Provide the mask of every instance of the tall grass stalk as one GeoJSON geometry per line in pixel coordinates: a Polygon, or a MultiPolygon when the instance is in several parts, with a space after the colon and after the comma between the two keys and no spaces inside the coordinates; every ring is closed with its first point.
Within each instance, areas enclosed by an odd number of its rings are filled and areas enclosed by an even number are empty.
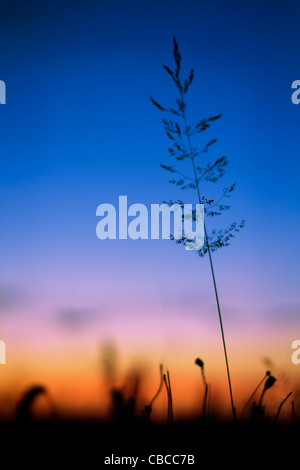
{"type": "MultiPolygon", "coordinates": [[[[205,212],[206,216],[219,216],[230,207],[220,202],[224,198],[230,197],[230,193],[234,190],[235,184],[224,188],[221,197],[216,201],[204,198],[201,193],[199,184],[201,180],[214,183],[224,175],[227,160],[224,156],[217,158],[213,164],[209,163],[200,167],[197,159],[201,153],[206,154],[210,148],[218,139],[213,138],[199,151],[192,146],[191,135],[201,133],[210,127],[210,123],[220,118],[222,114],[200,120],[193,129],[187,122],[185,96],[194,78],[193,68],[188,78],[182,82],[180,78],[181,58],[175,37],[174,42],[174,49],[173,54],[176,66],[173,72],[168,66],[163,66],[171,77],[177,88],[180,98],[176,100],[176,109],[162,107],[154,98],[150,97],[153,104],[161,111],[170,113],[176,118],[181,118],[181,125],[177,121],[162,119],[166,133],[172,144],[168,152],[178,161],[189,159],[192,165],[192,177],[186,175],[171,166],[161,164],[162,168],[174,174],[178,174],[181,178],[177,180],[173,179],[169,182],[186,190],[196,190],[198,202],[206,205],[205,212]]],[[[204,244],[202,249],[198,250],[200,257],[208,253],[210,267],[221,333],[229,387],[232,412],[234,421],[236,417],[227,352],[224,330],[212,256],[212,252],[224,246],[229,245],[234,232],[238,232],[245,224],[244,219],[239,224],[233,223],[226,229],[212,232],[212,236],[208,235],[206,224],[203,218],[204,232],[204,244]]],[[[191,240],[184,237],[176,243],[190,244],[191,240]]]]}

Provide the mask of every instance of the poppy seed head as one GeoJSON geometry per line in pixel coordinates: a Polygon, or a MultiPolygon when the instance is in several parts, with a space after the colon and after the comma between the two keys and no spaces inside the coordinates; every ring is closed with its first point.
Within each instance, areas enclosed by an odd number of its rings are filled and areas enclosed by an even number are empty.
{"type": "Polygon", "coordinates": [[[266,381],[265,384],[264,389],[266,390],[272,387],[276,381],[276,377],[275,379],[274,377],[270,375],[266,381]]]}
{"type": "Polygon", "coordinates": [[[203,369],[204,365],[203,361],[199,358],[196,358],[195,363],[197,365],[203,369]]]}

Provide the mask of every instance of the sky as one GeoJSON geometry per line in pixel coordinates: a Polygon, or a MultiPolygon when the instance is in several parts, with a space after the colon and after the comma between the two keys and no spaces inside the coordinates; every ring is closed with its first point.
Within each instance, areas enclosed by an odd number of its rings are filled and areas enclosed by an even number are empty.
{"type": "MultiPolygon", "coordinates": [[[[0,337],[7,345],[7,364],[1,367],[6,397],[10,396],[11,386],[18,393],[34,381],[44,382],[65,409],[68,401],[74,409],[95,409],[103,381],[100,369],[101,345],[111,341],[119,352],[120,383],[132,366],[142,369],[145,376],[145,398],[155,386],[161,360],[173,373],[178,408],[188,409],[195,398],[187,399],[181,385],[183,376],[195,391],[201,384],[193,362],[198,355],[202,358],[217,394],[226,387],[226,372],[209,262],[167,240],[99,240],[96,236],[96,207],[103,203],[118,204],[119,195],[127,195],[129,204],[142,203],[147,206],[178,197],[190,203],[196,202],[194,193],[183,192],[168,184],[169,176],[160,166],[174,164],[167,150],[168,143],[160,120],[162,116],[149,100],[150,95],[163,105],[172,106],[177,96],[163,65],[173,66],[173,35],[178,41],[184,75],[194,68],[195,77],[187,98],[188,120],[194,123],[205,117],[222,113],[222,118],[214,123],[204,138],[218,138],[209,155],[210,160],[226,154],[229,163],[221,186],[212,187],[212,197],[222,187],[236,182],[229,213],[219,222],[223,225],[246,218],[246,225],[229,246],[213,254],[234,390],[240,402],[265,372],[266,357],[271,360],[278,377],[278,397],[290,387],[297,388],[299,370],[291,362],[291,342],[299,338],[299,169],[299,139],[300,107],[291,103],[292,82],[300,78],[298,47],[300,36],[298,21],[300,5],[297,1],[169,1],[39,1],[0,1],[1,57],[0,79],[6,82],[7,104],[0,107],[0,205],[1,221],[0,244],[0,337]],[[70,391],[80,382],[82,388],[70,397],[70,391]]],[[[196,137],[194,143],[199,146],[204,141],[196,137]]],[[[229,406],[229,393],[223,407],[229,406]]],[[[213,228],[213,219],[206,226],[213,228]]]]}

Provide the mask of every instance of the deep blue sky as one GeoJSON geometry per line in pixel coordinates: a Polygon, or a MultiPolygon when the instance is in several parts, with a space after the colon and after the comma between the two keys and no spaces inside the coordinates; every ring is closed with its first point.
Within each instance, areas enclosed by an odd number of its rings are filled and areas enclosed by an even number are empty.
{"type": "Polygon", "coordinates": [[[201,282],[211,287],[204,274],[208,268],[201,260],[166,241],[124,242],[100,242],[95,235],[97,205],[106,202],[116,203],[119,195],[128,195],[129,202],[156,203],[180,195],[167,183],[168,175],[159,168],[159,162],[172,163],[166,150],[167,142],[160,123],[160,114],[150,103],[149,94],[163,104],[171,105],[177,94],[161,65],[173,65],[171,37],[176,36],[182,57],[184,71],[195,68],[195,79],[188,98],[188,110],[191,121],[222,112],[223,116],[206,137],[219,137],[210,157],[226,155],[230,162],[223,185],[237,181],[229,221],[246,218],[247,226],[234,242],[215,257],[217,275],[229,298],[236,294],[235,285],[239,284],[239,294],[244,300],[260,303],[263,314],[281,305],[289,308],[291,320],[295,321],[299,304],[298,284],[299,274],[298,262],[300,145],[299,140],[300,107],[291,103],[291,83],[300,77],[299,46],[300,42],[299,21],[300,4],[296,1],[120,1],[0,1],[1,53],[0,78],[7,84],[7,105],[0,107],[0,143],[1,279],[3,285],[15,285],[29,289],[32,296],[41,295],[47,304],[54,293],[64,305],[68,304],[67,295],[86,283],[89,297],[104,282],[121,292],[125,281],[151,297],[151,288],[171,290],[179,275],[185,273],[184,284],[190,293],[201,282]],[[68,287],[63,301],[60,286],[65,282],[68,287]]]}

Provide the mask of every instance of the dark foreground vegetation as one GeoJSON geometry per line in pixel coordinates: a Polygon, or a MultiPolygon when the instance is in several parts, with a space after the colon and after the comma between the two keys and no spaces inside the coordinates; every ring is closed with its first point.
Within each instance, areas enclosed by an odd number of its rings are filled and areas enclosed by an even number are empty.
{"type": "MultiPolygon", "coordinates": [[[[69,468],[74,465],[84,468],[106,468],[105,458],[130,456],[139,457],[137,468],[150,466],[148,459],[150,455],[194,455],[195,464],[188,467],[209,466],[213,468],[219,466],[249,467],[254,465],[258,468],[270,468],[284,459],[285,466],[291,463],[297,463],[297,454],[299,454],[300,430],[299,424],[286,426],[278,423],[261,426],[249,423],[223,423],[211,421],[205,423],[193,422],[183,422],[170,425],[150,425],[143,422],[136,422],[129,424],[83,421],[43,421],[32,423],[4,423],[0,424],[1,442],[1,454],[3,458],[8,457],[8,468],[22,467],[39,468],[69,468]]],[[[124,463],[123,465],[129,468],[133,465],[124,463]]]]}
{"type": "MultiPolygon", "coordinates": [[[[152,397],[141,413],[141,408],[137,406],[139,393],[139,376],[134,377],[123,387],[110,386],[110,410],[109,417],[106,421],[87,419],[65,419],[57,412],[57,408],[46,388],[40,385],[32,386],[22,394],[16,406],[14,418],[10,421],[0,423],[1,453],[4,460],[9,462],[9,468],[29,467],[34,468],[68,468],[81,466],[86,469],[93,468],[105,468],[109,465],[118,465],[130,468],[169,465],[199,467],[203,465],[213,467],[221,466],[270,468],[284,461],[285,468],[289,463],[295,464],[299,453],[300,431],[300,423],[292,399],[292,392],[283,397],[276,414],[269,416],[265,414],[265,404],[269,399],[269,391],[276,383],[276,379],[268,369],[259,380],[242,409],[238,414],[238,419],[223,420],[214,417],[209,411],[208,404],[210,393],[204,368],[204,362],[199,358],[195,359],[195,367],[203,384],[203,390],[199,398],[202,409],[197,418],[191,420],[174,418],[171,379],[170,373],[160,365],[160,376],[152,397]],[[161,416],[162,423],[158,424],[153,420],[152,412],[162,394],[167,395],[168,407],[165,416],[161,416]],[[48,419],[40,419],[35,412],[35,404],[41,396],[45,398],[49,411],[48,419]],[[288,419],[284,420],[281,411],[283,407],[288,407],[288,419]]],[[[112,370],[112,362],[105,361],[107,372],[112,370]]]]}

